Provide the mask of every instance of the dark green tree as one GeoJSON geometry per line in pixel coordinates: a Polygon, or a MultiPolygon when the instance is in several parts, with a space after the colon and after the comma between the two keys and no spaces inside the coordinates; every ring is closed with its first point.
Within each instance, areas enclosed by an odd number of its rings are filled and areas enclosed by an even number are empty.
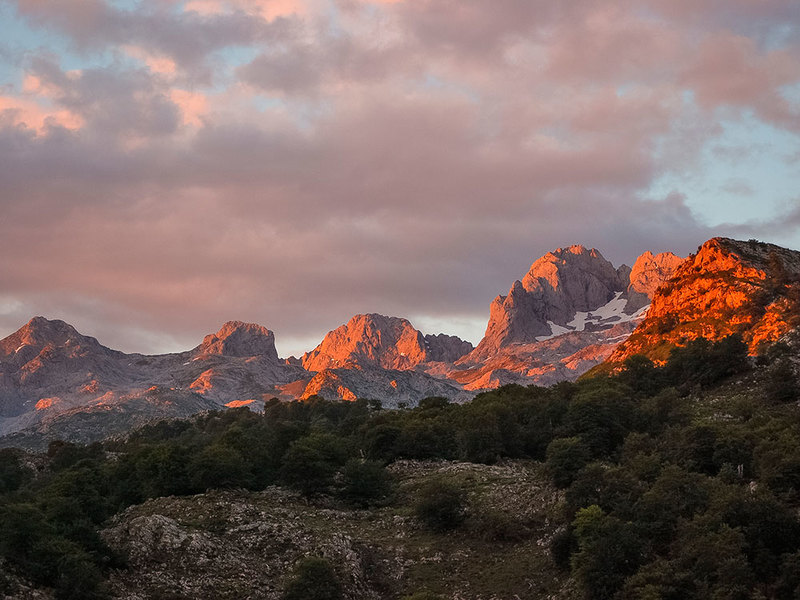
{"type": "Polygon", "coordinates": [[[587,600],[609,600],[615,597],[627,577],[635,573],[644,559],[645,541],[639,536],[634,525],[608,515],[599,506],[593,505],[579,511],[573,523],[578,549],[572,556],[571,561],[573,574],[583,587],[587,600]]]}
{"type": "Polygon", "coordinates": [[[307,495],[329,492],[333,484],[335,475],[347,460],[349,451],[345,440],[329,433],[313,433],[292,443],[283,458],[281,472],[281,479],[288,485],[307,495]]]}
{"type": "Polygon", "coordinates": [[[556,438],[548,445],[546,453],[546,468],[556,486],[562,488],[569,487],[577,473],[591,460],[591,453],[589,449],[579,437],[556,438]]]}

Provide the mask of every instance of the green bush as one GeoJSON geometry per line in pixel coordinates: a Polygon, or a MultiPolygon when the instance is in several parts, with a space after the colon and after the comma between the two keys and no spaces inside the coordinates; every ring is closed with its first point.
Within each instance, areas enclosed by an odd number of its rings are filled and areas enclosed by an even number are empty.
{"type": "Polygon", "coordinates": [[[550,543],[550,551],[553,561],[560,570],[568,571],[570,567],[571,556],[578,549],[577,542],[571,527],[566,527],[555,534],[550,543]]]}
{"type": "Polygon", "coordinates": [[[766,374],[766,380],[764,386],[764,391],[766,398],[769,402],[785,404],[784,403],[796,402],[800,397],[800,386],[792,364],[790,358],[781,358],[771,365],[766,374]]]}
{"type": "Polygon", "coordinates": [[[487,507],[482,507],[475,512],[468,525],[473,537],[489,542],[506,542],[513,543],[522,541],[530,537],[530,530],[520,519],[506,512],[487,507]]]}
{"type": "Polygon", "coordinates": [[[352,504],[364,507],[386,498],[392,491],[392,479],[389,473],[381,462],[352,458],[345,465],[342,471],[342,486],[339,492],[340,497],[352,504]]]}
{"type": "Polygon", "coordinates": [[[640,537],[634,525],[608,515],[598,506],[593,505],[578,512],[573,524],[578,545],[578,551],[573,554],[571,560],[573,574],[582,586],[587,600],[611,600],[622,587],[627,577],[635,573],[640,565],[644,556],[645,541],[640,537]]]}
{"type": "Polygon", "coordinates": [[[465,493],[459,486],[444,480],[434,480],[421,488],[414,507],[416,517],[429,528],[435,531],[441,532],[454,529],[460,525],[465,519],[467,506],[465,493]]]}
{"type": "Polygon", "coordinates": [[[344,597],[341,585],[333,568],[327,560],[317,557],[309,557],[302,560],[295,569],[294,573],[285,590],[282,600],[339,600],[344,597]]]}
{"type": "Polygon", "coordinates": [[[192,461],[189,467],[190,478],[194,489],[201,491],[211,488],[247,487],[250,482],[250,476],[245,461],[240,453],[226,446],[215,444],[207,447],[200,451],[192,461]]]}

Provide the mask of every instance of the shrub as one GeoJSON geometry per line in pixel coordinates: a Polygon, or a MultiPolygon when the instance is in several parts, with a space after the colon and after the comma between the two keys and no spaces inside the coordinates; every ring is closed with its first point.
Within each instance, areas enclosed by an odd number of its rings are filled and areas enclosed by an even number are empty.
{"type": "Polygon", "coordinates": [[[29,475],[29,471],[25,469],[21,462],[17,451],[10,449],[0,449],[0,494],[4,494],[18,489],[29,475]]]}
{"type": "Polygon", "coordinates": [[[450,403],[449,399],[443,397],[435,396],[430,397],[426,397],[419,401],[418,406],[420,410],[441,409],[447,407],[450,403]]]}
{"type": "Polygon", "coordinates": [[[415,507],[415,514],[419,520],[432,530],[441,532],[456,528],[462,523],[466,515],[466,496],[461,488],[449,482],[441,480],[437,480],[429,483],[421,489],[415,507]]]}
{"type": "Polygon", "coordinates": [[[572,555],[578,548],[576,539],[573,531],[571,527],[566,527],[555,534],[552,539],[550,545],[550,552],[553,560],[557,567],[562,570],[568,571],[570,567],[570,560],[572,555]]]}
{"type": "Polygon", "coordinates": [[[779,358],[768,370],[764,390],[767,400],[776,403],[787,403],[796,401],[800,396],[800,388],[791,361],[787,358],[779,358]]]}
{"type": "Polygon", "coordinates": [[[470,527],[475,537],[490,542],[519,542],[529,537],[530,531],[518,518],[506,512],[490,508],[481,508],[470,521],[470,527]]]}
{"type": "Polygon", "coordinates": [[[302,560],[296,568],[293,577],[288,584],[283,595],[283,600],[339,600],[344,597],[341,585],[333,568],[327,560],[317,557],[309,557],[302,560]]]}
{"type": "Polygon", "coordinates": [[[215,444],[203,449],[190,464],[189,471],[194,489],[201,490],[216,488],[245,487],[249,482],[249,475],[245,461],[238,452],[226,446],[215,444]]]}
{"type": "Polygon", "coordinates": [[[590,600],[604,600],[612,598],[622,586],[626,578],[636,572],[643,557],[644,541],[640,538],[632,524],[607,515],[596,504],[579,511],[573,524],[578,544],[578,550],[571,558],[573,574],[584,588],[586,598],[590,600]]]}
{"type": "Polygon", "coordinates": [[[392,478],[381,462],[352,458],[346,463],[342,472],[342,487],[339,494],[345,500],[353,504],[366,507],[388,496],[392,489],[392,478]]]}

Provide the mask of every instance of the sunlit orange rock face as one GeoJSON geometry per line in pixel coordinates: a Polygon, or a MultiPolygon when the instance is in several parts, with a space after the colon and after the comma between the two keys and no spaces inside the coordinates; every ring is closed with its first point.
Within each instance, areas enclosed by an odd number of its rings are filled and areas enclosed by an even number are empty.
{"type": "Polygon", "coordinates": [[[38,401],[35,406],[35,410],[42,410],[47,409],[51,407],[59,401],[59,398],[55,397],[51,397],[49,398],[43,398],[38,401]]]}
{"type": "Polygon", "coordinates": [[[213,369],[208,369],[202,373],[189,386],[193,391],[202,394],[214,389],[214,379],[217,375],[213,369]]]}
{"type": "Polygon", "coordinates": [[[746,242],[723,238],[713,238],[704,244],[678,268],[673,277],[656,291],[646,318],[626,341],[618,347],[609,360],[617,363],[634,354],[645,354],[656,360],[666,360],[671,348],[699,337],[715,340],[734,333],[741,334],[751,353],[755,355],[762,344],[773,342],[798,325],[800,318],[800,252],[753,240],[746,242]]]}
{"type": "Polygon", "coordinates": [[[670,252],[655,254],[648,251],[638,257],[631,270],[629,278],[630,282],[627,289],[628,301],[626,308],[627,312],[633,312],[649,304],[656,291],[662,284],[673,276],[679,266],[683,263],[684,259],[670,252]]]}
{"type": "Polygon", "coordinates": [[[357,399],[356,395],[342,380],[341,376],[332,370],[322,370],[313,377],[308,384],[302,394],[301,399],[305,400],[312,396],[337,397],[347,401],[353,401],[357,399]]]}
{"type": "Polygon", "coordinates": [[[374,314],[355,315],[348,323],[328,333],[318,347],[304,355],[302,359],[303,368],[317,372],[331,368],[339,368],[349,365],[368,366],[401,370],[410,369],[431,359],[425,337],[405,319],[374,314]]]}
{"type": "Polygon", "coordinates": [[[237,408],[249,406],[255,402],[255,399],[248,399],[246,400],[236,400],[226,403],[225,406],[229,408],[237,408]]]}

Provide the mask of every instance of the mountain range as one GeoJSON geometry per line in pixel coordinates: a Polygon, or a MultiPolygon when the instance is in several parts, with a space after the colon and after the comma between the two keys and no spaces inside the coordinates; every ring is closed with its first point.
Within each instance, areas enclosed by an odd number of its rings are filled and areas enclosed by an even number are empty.
{"type": "Polygon", "coordinates": [[[26,436],[58,437],[88,442],[102,435],[119,433],[156,418],[187,416],[204,410],[245,406],[258,411],[267,399],[290,400],[319,396],[330,399],[372,398],[389,407],[412,405],[425,397],[442,396],[458,401],[468,400],[480,391],[511,383],[547,385],[576,378],[601,363],[610,369],[635,353],[663,361],[671,348],[699,336],[713,339],[739,332],[753,353],[798,326],[800,252],[760,242],[713,238],[684,260],[672,253],[643,253],[631,267],[611,265],[598,250],[576,245],[551,251],[534,262],[527,273],[491,302],[485,335],[476,347],[452,335],[425,335],[404,318],[361,313],[328,333],[317,347],[298,358],[279,358],[273,332],[259,325],[230,320],[190,351],[163,355],[126,354],[106,347],[62,321],[36,317],[0,343],[0,437],[0,443],[17,443],[26,436]]]}

